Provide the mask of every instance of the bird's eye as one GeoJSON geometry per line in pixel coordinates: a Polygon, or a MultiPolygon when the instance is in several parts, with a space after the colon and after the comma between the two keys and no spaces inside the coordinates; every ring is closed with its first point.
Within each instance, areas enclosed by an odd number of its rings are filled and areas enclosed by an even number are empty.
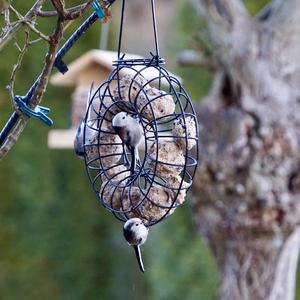
{"type": "Polygon", "coordinates": [[[134,225],[139,226],[139,224],[137,223],[134,225]]]}
{"type": "Polygon", "coordinates": [[[125,115],[124,117],[121,119],[125,119],[125,115]]]}

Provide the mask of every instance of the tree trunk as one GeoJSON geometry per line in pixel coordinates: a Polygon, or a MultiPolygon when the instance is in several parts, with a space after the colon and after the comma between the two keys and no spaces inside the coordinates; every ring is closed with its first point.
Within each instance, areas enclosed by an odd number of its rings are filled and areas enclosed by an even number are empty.
{"type": "Polygon", "coordinates": [[[195,223],[215,255],[220,277],[220,300],[291,300],[295,298],[295,281],[300,242],[300,117],[300,65],[298,57],[300,50],[300,2],[296,0],[275,0],[255,18],[249,16],[241,0],[200,0],[199,11],[207,21],[215,51],[213,56],[218,67],[210,94],[198,108],[200,128],[200,162],[194,181],[194,195],[192,203],[195,223]]]}
{"type": "Polygon", "coordinates": [[[217,245],[221,246],[216,254],[218,258],[218,266],[221,275],[220,292],[220,299],[225,300],[240,299],[247,300],[254,299],[277,300],[281,299],[290,300],[295,299],[295,284],[298,254],[299,252],[299,230],[285,238],[276,236],[274,237],[256,237],[250,236],[246,239],[228,238],[225,245],[217,245]]]}

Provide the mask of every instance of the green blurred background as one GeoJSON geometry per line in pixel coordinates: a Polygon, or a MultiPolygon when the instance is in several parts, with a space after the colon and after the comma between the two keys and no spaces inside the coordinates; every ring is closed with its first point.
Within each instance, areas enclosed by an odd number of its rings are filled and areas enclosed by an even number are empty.
{"type": "MultiPolygon", "coordinates": [[[[217,299],[217,275],[214,262],[209,250],[205,245],[193,227],[191,213],[188,202],[175,212],[173,217],[152,229],[148,241],[143,247],[146,272],[143,276],[139,270],[132,249],[128,247],[122,237],[122,225],[100,206],[89,184],[84,168],[83,161],[78,160],[72,150],[51,150],[47,148],[47,135],[49,129],[37,120],[31,120],[16,145],[0,165],[0,299],[92,299],[152,299],[188,299],[217,299]]],[[[167,68],[183,77],[185,86],[194,100],[199,100],[209,91],[212,74],[198,68],[179,67],[175,64],[178,51],[195,46],[195,38],[203,24],[198,18],[188,1],[170,1],[170,5],[178,5],[178,12],[172,21],[172,31],[168,40],[160,40],[164,50],[163,55],[170,63],[167,68]]],[[[47,45],[38,43],[31,47],[17,76],[15,91],[20,94],[24,94],[42,68],[47,45]]],[[[51,107],[51,114],[55,123],[54,128],[68,128],[70,121],[70,95],[73,89],[49,87],[42,104],[51,107]]],[[[0,54],[0,125],[3,126],[12,110],[6,87],[13,65],[16,61],[18,52],[12,41],[0,54]]],[[[71,61],[92,48],[97,48],[99,44],[100,24],[93,26],[68,54],[66,60],[71,61]]],[[[253,14],[267,2],[262,0],[250,0],[246,3],[253,14]]],[[[110,31],[109,49],[116,49],[117,21],[110,31]]],[[[40,21],[39,28],[50,34],[55,18],[40,21]]],[[[15,1],[16,7],[23,13],[30,6],[32,1],[15,1]]],[[[71,24],[68,33],[72,32],[84,19],[80,19],[71,24]]],[[[22,44],[25,37],[20,33],[15,40],[22,44]]],[[[118,12],[115,8],[112,15],[118,20],[118,12]]],[[[79,1],[67,1],[67,5],[78,4],[79,1]]]]}

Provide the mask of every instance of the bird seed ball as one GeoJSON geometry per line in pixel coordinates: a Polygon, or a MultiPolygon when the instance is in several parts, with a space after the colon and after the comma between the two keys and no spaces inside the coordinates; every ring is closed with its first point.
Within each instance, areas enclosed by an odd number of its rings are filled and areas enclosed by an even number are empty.
{"type": "Polygon", "coordinates": [[[157,185],[153,185],[150,189],[150,191],[147,197],[142,204],[138,209],[139,215],[141,216],[148,221],[152,221],[161,219],[168,211],[168,215],[171,215],[174,211],[176,207],[176,203],[172,205],[174,199],[170,196],[162,186],[157,185]]]}
{"type": "Polygon", "coordinates": [[[184,157],[183,152],[174,141],[159,140],[157,143],[153,143],[149,150],[150,161],[149,163],[150,167],[152,167],[154,172],[155,163],[157,159],[156,173],[162,177],[166,178],[171,175],[175,176],[180,174],[183,170],[185,162],[185,158],[184,157]],[[158,145],[158,155],[156,158],[156,151],[158,145]]]}
{"type": "Polygon", "coordinates": [[[86,147],[86,150],[88,161],[95,160],[94,164],[100,167],[100,159],[102,164],[105,168],[109,167],[113,164],[115,164],[120,160],[122,151],[122,144],[121,140],[118,135],[108,133],[100,132],[100,136],[98,141],[98,132],[91,141],[91,146],[86,147]],[[108,157],[102,157],[106,155],[108,157]]]}
{"type": "Polygon", "coordinates": [[[120,211],[122,210],[122,201],[123,197],[122,196],[124,192],[124,188],[119,187],[117,181],[103,181],[101,188],[99,192],[99,196],[102,202],[109,207],[115,210],[120,211]]]}
{"type": "Polygon", "coordinates": [[[102,185],[99,194],[100,197],[105,204],[121,213],[125,212],[128,216],[130,218],[138,216],[137,210],[131,210],[136,206],[137,206],[142,199],[141,197],[141,193],[138,187],[122,187],[121,184],[115,181],[109,182],[105,181],[102,185]],[[127,211],[131,211],[127,213],[127,211]]]}
{"type": "Polygon", "coordinates": [[[119,81],[119,85],[117,84],[113,92],[113,95],[115,100],[119,99],[125,101],[129,101],[132,103],[134,103],[139,93],[142,93],[141,90],[147,90],[151,87],[147,84],[147,80],[142,76],[140,75],[136,75],[128,74],[123,76],[122,76],[119,81]]]}
{"type": "Polygon", "coordinates": [[[102,103],[100,107],[100,116],[106,120],[111,122],[111,121],[115,115],[121,111],[122,111],[123,108],[121,104],[119,104],[117,105],[114,100],[108,96],[109,97],[105,97],[102,99],[102,103]]]}
{"type": "Polygon", "coordinates": [[[109,179],[111,179],[115,181],[118,181],[120,186],[125,185],[126,185],[126,179],[130,177],[130,171],[128,171],[128,167],[127,169],[124,165],[118,165],[114,166],[105,171],[105,175],[102,175],[101,177],[102,181],[106,181],[109,179]]]}
{"type": "Polygon", "coordinates": [[[98,149],[97,145],[98,143],[98,133],[96,132],[93,137],[86,142],[86,151],[87,161],[88,161],[90,165],[99,167],[100,163],[98,149]]]}
{"type": "MultiPolygon", "coordinates": [[[[168,211],[172,205],[173,200],[163,187],[157,185],[153,185],[150,190],[146,198],[145,197],[147,191],[145,189],[142,194],[138,187],[132,187],[130,190],[127,188],[123,196],[123,200],[124,210],[128,210],[132,209],[132,211],[128,213],[128,217],[132,218],[137,217],[148,222],[158,220],[164,216],[168,211]]],[[[170,210],[169,214],[173,214],[175,207],[170,210]]]]}
{"type": "Polygon", "coordinates": [[[114,134],[100,132],[99,143],[99,152],[101,157],[100,157],[102,164],[105,168],[109,167],[112,165],[117,163],[121,158],[123,149],[122,144],[122,142],[118,135],[114,134]]]}
{"type": "Polygon", "coordinates": [[[140,94],[137,101],[137,105],[138,111],[142,114],[145,119],[151,120],[163,117],[169,115],[173,114],[175,110],[175,104],[172,96],[164,92],[159,90],[153,87],[140,94]]]}
{"type": "Polygon", "coordinates": [[[165,186],[165,191],[169,194],[173,201],[176,196],[177,196],[176,202],[177,204],[181,204],[185,201],[186,193],[188,187],[188,183],[184,181],[183,182],[182,181],[182,177],[180,176],[175,176],[172,175],[167,178],[167,182],[165,186]],[[179,186],[181,188],[180,189],[179,194],[178,192],[179,186]],[[182,182],[182,184],[181,187],[180,186],[181,183],[182,182]]]}
{"type": "Polygon", "coordinates": [[[172,133],[173,133],[174,139],[177,145],[184,150],[186,148],[190,150],[196,145],[197,141],[195,140],[196,136],[196,126],[195,121],[193,117],[189,116],[185,118],[185,124],[183,118],[178,119],[174,121],[172,133]],[[186,138],[187,136],[188,141],[186,146],[186,138]]]}

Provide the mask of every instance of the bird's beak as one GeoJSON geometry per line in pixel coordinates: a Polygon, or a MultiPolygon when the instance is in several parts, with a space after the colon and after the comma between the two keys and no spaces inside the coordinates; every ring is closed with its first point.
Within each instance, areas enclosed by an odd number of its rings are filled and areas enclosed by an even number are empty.
{"type": "Polygon", "coordinates": [[[145,271],[142,259],[141,251],[139,245],[133,245],[133,249],[134,247],[136,257],[141,271],[144,273],[145,271]]]}

